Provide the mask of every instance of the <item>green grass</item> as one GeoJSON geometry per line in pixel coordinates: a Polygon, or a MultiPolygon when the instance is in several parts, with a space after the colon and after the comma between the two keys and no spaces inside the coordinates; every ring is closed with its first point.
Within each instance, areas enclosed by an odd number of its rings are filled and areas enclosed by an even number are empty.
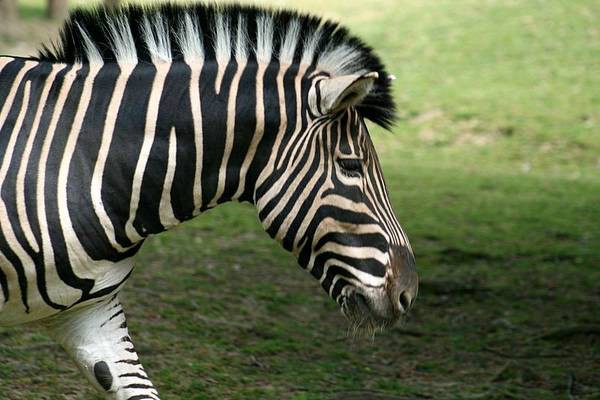
{"type": "MultiPolygon", "coordinates": [[[[591,1],[385,0],[362,2],[307,0],[298,6],[343,21],[380,52],[397,79],[395,88],[401,119],[393,134],[372,130],[398,217],[412,239],[422,283],[418,302],[406,324],[368,341],[348,341],[343,317],[310,276],[295,266],[294,260],[263,233],[250,206],[227,204],[167,234],[152,238],[139,256],[137,269],[124,294],[130,329],[147,370],[164,397],[170,399],[497,399],[565,399],[567,395],[569,376],[574,377],[571,393],[579,399],[600,399],[600,339],[598,334],[567,334],[566,328],[600,325],[600,47],[600,3],[591,1]],[[560,339],[543,336],[558,330],[564,334],[560,339]]],[[[0,399],[97,399],[62,352],[33,327],[0,328],[0,399]]]]}

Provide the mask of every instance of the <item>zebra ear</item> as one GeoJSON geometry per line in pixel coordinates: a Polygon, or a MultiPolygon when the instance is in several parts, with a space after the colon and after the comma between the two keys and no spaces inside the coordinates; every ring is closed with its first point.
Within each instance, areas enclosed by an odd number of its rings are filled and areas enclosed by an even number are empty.
{"type": "Polygon", "coordinates": [[[371,91],[374,83],[378,78],[378,72],[370,72],[362,75],[347,75],[321,80],[319,88],[320,93],[319,109],[324,114],[331,114],[350,107],[360,104],[363,100],[371,91]]]}

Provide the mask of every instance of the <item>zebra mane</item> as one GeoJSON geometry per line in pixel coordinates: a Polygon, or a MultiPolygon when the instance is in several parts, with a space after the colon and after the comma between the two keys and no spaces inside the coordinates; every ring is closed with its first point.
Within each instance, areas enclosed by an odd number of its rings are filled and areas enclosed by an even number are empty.
{"type": "Polygon", "coordinates": [[[97,64],[115,61],[121,65],[141,62],[164,63],[179,61],[191,62],[204,60],[229,61],[232,57],[238,62],[253,59],[260,63],[300,64],[324,71],[334,76],[378,72],[379,76],[371,92],[357,108],[362,116],[388,129],[394,121],[395,107],[390,91],[390,82],[393,77],[386,72],[378,56],[363,42],[338,23],[292,11],[278,10],[235,4],[222,5],[198,3],[194,4],[181,4],[166,3],[155,5],[127,5],[114,10],[100,6],[92,9],[78,9],[72,12],[62,28],[58,42],[42,47],[39,52],[40,61],[97,64]]]}

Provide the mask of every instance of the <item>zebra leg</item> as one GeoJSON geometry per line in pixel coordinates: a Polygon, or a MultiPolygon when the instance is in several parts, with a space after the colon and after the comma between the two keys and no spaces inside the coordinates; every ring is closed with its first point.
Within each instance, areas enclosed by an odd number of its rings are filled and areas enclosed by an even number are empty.
{"type": "Polygon", "coordinates": [[[159,399],[158,394],[145,372],[139,360],[128,332],[125,315],[116,293],[111,297],[92,305],[66,311],[43,322],[49,333],[58,343],[62,345],[95,388],[106,395],[107,399],[118,400],[128,400],[159,399]]]}

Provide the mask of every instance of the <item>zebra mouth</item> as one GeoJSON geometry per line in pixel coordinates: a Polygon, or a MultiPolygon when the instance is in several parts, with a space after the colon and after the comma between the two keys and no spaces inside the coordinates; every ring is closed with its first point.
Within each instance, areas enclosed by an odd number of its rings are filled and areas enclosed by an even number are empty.
{"type": "Polygon", "coordinates": [[[354,336],[364,336],[368,337],[373,336],[376,332],[381,331],[393,325],[398,319],[396,315],[385,317],[378,314],[368,298],[362,294],[354,291],[344,297],[342,303],[342,311],[351,324],[349,332],[354,336]]]}

